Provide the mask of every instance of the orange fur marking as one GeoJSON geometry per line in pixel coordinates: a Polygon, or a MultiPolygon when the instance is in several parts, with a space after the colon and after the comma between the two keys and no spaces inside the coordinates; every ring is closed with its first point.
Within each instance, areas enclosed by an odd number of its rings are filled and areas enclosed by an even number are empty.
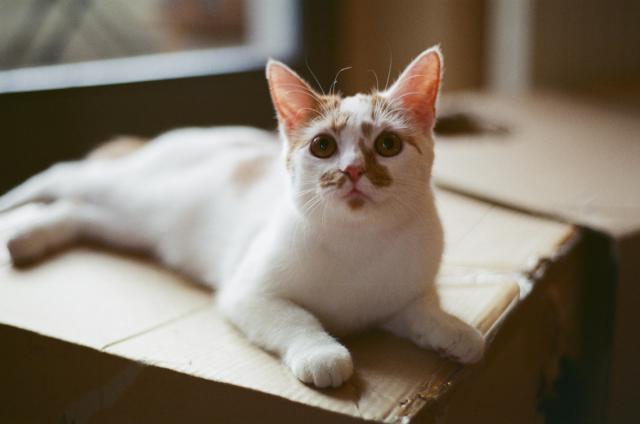
{"type": "Polygon", "coordinates": [[[372,135],[373,131],[373,123],[368,121],[363,121],[361,124],[361,131],[364,136],[368,138],[372,135]]]}
{"type": "Polygon", "coordinates": [[[249,187],[265,174],[267,168],[269,156],[257,156],[240,162],[234,170],[231,176],[232,183],[242,189],[249,187]]]}
{"type": "Polygon", "coordinates": [[[402,136],[401,139],[411,145],[417,150],[419,154],[422,154],[422,151],[420,147],[416,141],[412,136],[402,136]]]}
{"type": "Polygon", "coordinates": [[[350,198],[347,203],[349,207],[353,210],[356,210],[362,208],[364,205],[364,200],[360,198],[350,198]]]}
{"type": "Polygon", "coordinates": [[[341,188],[345,183],[347,178],[341,171],[337,170],[332,170],[325,173],[321,175],[320,180],[320,186],[324,188],[332,186],[336,186],[337,188],[341,188]]]}
{"type": "Polygon", "coordinates": [[[91,160],[116,159],[127,155],[143,147],[147,143],[147,139],[134,136],[120,136],[104,143],[89,152],[87,159],[91,160]]]}
{"type": "Polygon", "coordinates": [[[391,185],[393,181],[387,167],[383,166],[378,162],[376,154],[373,150],[366,147],[364,140],[360,139],[359,144],[360,150],[362,151],[365,163],[364,172],[372,183],[373,184],[380,187],[385,187],[391,185]]]}

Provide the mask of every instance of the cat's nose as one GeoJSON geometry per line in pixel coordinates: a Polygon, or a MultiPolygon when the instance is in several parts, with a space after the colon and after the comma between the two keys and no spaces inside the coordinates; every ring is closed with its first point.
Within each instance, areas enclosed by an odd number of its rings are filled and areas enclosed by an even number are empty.
{"type": "Polygon", "coordinates": [[[364,170],[362,166],[360,165],[352,164],[348,166],[342,171],[350,178],[350,180],[354,183],[356,183],[360,177],[364,174],[364,170]]]}

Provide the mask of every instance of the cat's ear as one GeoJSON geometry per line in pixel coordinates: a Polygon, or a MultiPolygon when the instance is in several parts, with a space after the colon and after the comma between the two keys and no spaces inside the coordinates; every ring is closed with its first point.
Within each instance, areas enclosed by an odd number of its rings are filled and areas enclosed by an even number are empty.
{"type": "Polygon", "coordinates": [[[266,67],[266,74],[269,86],[271,97],[279,119],[287,132],[294,131],[309,120],[313,116],[318,105],[318,94],[299,76],[295,72],[285,65],[277,61],[269,60],[266,67]]]}
{"type": "Polygon", "coordinates": [[[442,56],[438,46],[434,46],[422,53],[407,66],[398,79],[387,92],[387,96],[407,112],[421,129],[426,132],[430,131],[435,123],[436,105],[440,86],[442,71],[442,56]]]}

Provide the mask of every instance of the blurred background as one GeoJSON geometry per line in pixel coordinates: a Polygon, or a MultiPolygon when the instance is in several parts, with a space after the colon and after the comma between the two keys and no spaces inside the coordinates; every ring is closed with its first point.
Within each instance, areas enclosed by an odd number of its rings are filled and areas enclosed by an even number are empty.
{"type": "Polygon", "coordinates": [[[550,89],[596,98],[623,110],[637,110],[640,104],[640,2],[629,0],[397,0],[345,0],[341,1],[267,0],[0,0],[0,117],[3,129],[0,140],[0,192],[5,190],[56,160],[76,157],[106,138],[119,134],[150,136],[170,128],[183,125],[248,124],[271,128],[275,125],[262,69],[268,56],[291,63],[302,75],[327,89],[340,68],[351,67],[341,73],[337,86],[344,94],[385,85],[420,51],[439,42],[446,58],[445,92],[474,89],[514,93],[550,89]]]}

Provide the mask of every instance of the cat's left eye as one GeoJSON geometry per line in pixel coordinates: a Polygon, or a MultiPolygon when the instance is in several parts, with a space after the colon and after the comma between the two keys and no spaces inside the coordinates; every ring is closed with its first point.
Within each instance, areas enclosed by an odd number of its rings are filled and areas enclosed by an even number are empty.
{"type": "Polygon", "coordinates": [[[324,159],[329,157],[333,155],[337,149],[337,144],[334,138],[326,134],[322,134],[315,137],[310,144],[310,150],[313,155],[319,158],[324,159]]]}
{"type": "Polygon", "coordinates": [[[398,155],[403,149],[403,143],[401,139],[395,134],[390,132],[382,132],[376,139],[374,145],[376,152],[380,155],[385,157],[389,157],[398,155]]]}

